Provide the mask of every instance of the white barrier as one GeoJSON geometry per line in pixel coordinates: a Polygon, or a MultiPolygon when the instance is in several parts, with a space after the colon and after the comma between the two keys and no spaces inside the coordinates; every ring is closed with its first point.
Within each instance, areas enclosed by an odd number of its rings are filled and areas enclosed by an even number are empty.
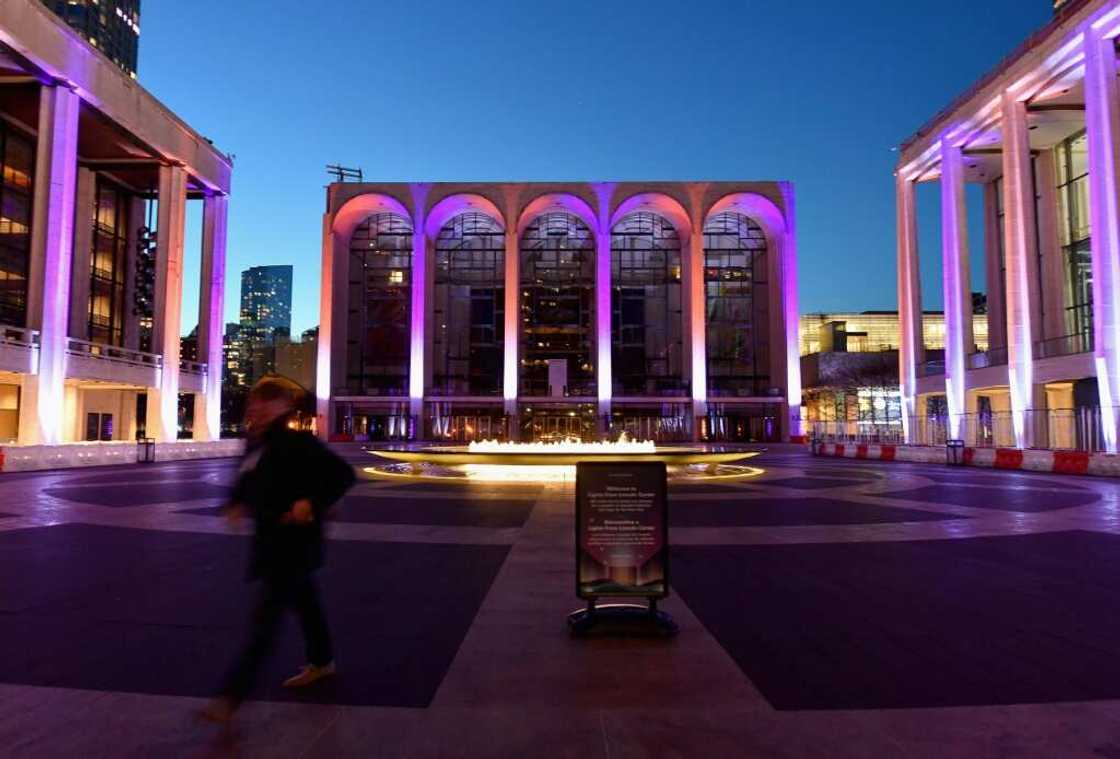
{"type": "MultiPolygon", "coordinates": [[[[1027,450],[1008,448],[968,448],[963,449],[963,465],[976,467],[1056,473],[1107,476],[1120,476],[1120,456],[1106,454],[1071,451],[1027,450]]],[[[947,462],[946,448],[939,446],[905,446],[841,443],[818,443],[813,444],[814,455],[844,458],[943,464],[947,462]]]]}
{"type": "MultiPolygon", "coordinates": [[[[75,443],[59,445],[11,446],[0,447],[0,472],[12,472],[128,464],[137,464],[139,447],[136,441],[121,442],[101,442],[75,443]]],[[[231,457],[240,456],[244,449],[244,440],[231,439],[209,442],[198,442],[189,440],[155,444],[156,461],[171,461],[231,457]]]]}

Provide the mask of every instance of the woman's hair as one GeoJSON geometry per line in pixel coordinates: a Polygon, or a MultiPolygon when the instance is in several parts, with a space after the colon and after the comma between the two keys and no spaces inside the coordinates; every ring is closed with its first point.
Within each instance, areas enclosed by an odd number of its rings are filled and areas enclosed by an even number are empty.
{"type": "Polygon", "coordinates": [[[281,375],[270,374],[263,377],[254,384],[250,390],[249,399],[261,402],[285,401],[294,410],[299,409],[304,403],[308,393],[299,384],[281,375]]]}

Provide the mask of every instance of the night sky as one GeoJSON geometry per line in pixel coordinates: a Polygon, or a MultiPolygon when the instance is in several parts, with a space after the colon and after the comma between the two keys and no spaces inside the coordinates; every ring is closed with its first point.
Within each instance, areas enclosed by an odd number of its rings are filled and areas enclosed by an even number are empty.
{"type": "MultiPolygon", "coordinates": [[[[236,320],[240,270],[253,265],[294,263],[293,332],[317,324],[321,223],[328,162],[360,167],[371,180],[793,180],[797,189],[802,311],[895,309],[894,147],[1051,17],[1048,0],[934,0],[825,2],[609,0],[555,3],[406,0],[145,0],[142,13],[139,79],[153,94],[236,159],[229,236],[227,319],[236,320]]],[[[940,308],[936,188],[918,193],[925,306],[940,308]]],[[[189,217],[184,332],[197,321],[198,210],[189,217]]],[[[977,288],[983,285],[980,256],[973,254],[977,288]]],[[[976,221],[971,228],[974,250],[981,244],[976,221]]]]}

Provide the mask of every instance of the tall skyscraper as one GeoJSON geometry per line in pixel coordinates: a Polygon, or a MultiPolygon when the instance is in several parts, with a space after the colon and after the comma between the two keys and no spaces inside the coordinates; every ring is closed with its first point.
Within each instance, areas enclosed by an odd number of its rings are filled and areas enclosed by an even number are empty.
{"type": "Polygon", "coordinates": [[[140,0],[43,0],[44,4],[76,30],[92,45],[100,50],[132,77],[136,77],[140,28],[140,0]]]}
{"type": "Polygon", "coordinates": [[[277,342],[290,340],[291,326],[291,302],[293,269],[292,265],[254,267],[242,272],[239,339],[242,347],[242,364],[246,382],[251,383],[262,374],[275,369],[274,348],[277,342]]]}

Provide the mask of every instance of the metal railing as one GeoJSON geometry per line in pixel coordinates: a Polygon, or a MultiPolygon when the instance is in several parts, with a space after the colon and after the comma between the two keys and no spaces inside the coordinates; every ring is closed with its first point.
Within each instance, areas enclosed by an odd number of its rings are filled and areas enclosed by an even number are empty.
{"type": "Polygon", "coordinates": [[[899,445],[904,443],[902,423],[900,419],[891,421],[819,421],[809,423],[809,434],[811,438],[824,442],[857,443],[899,445]]]}
{"type": "MultiPolygon", "coordinates": [[[[1099,406],[1058,409],[1028,410],[1023,413],[1022,428],[1029,448],[1097,452],[1105,450],[1103,433],[1106,416],[1099,406]]],[[[910,439],[904,441],[901,420],[878,422],[851,421],[827,422],[813,422],[809,424],[810,436],[825,442],[903,444],[943,446],[951,439],[949,419],[946,415],[921,415],[910,417],[910,439]]],[[[1016,425],[1011,411],[964,414],[960,420],[959,437],[967,447],[984,448],[1017,447],[1016,425]]],[[[1120,407],[1110,410],[1113,421],[1120,417],[1120,407]]]]}
{"type": "Polygon", "coordinates": [[[149,368],[161,368],[162,360],[159,355],[86,341],[74,338],[68,338],[67,351],[72,355],[96,358],[134,366],[149,368]]]}
{"type": "Polygon", "coordinates": [[[945,374],[945,363],[944,359],[926,360],[917,366],[917,375],[922,377],[929,376],[935,376],[945,374]]]}
{"type": "Polygon", "coordinates": [[[1008,351],[1006,347],[1000,347],[998,348],[992,348],[986,351],[972,353],[966,357],[966,369],[980,369],[989,367],[1006,365],[1008,362],[1008,351]]]}
{"type": "Polygon", "coordinates": [[[39,332],[32,329],[7,325],[0,325],[0,343],[26,347],[31,347],[39,344],[39,332]]]}
{"type": "Polygon", "coordinates": [[[205,375],[207,371],[208,363],[198,362],[186,359],[180,359],[180,372],[190,374],[205,375]]]}
{"type": "Polygon", "coordinates": [[[1073,355],[1081,353],[1091,352],[1094,348],[1092,333],[1086,332],[1062,336],[1039,341],[1034,343],[1034,359],[1073,355]]]}

